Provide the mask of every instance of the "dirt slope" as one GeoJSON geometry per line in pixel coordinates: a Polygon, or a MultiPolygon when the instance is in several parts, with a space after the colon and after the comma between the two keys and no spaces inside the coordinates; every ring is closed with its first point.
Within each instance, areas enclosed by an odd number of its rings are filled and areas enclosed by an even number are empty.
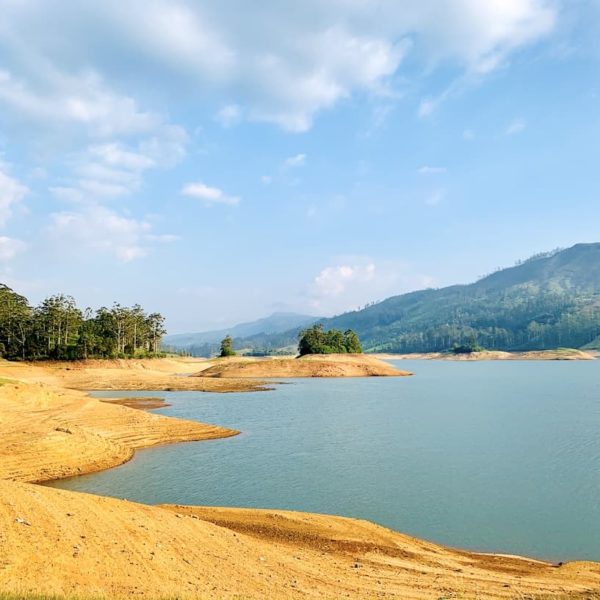
{"type": "Polygon", "coordinates": [[[290,378],[315,377],[355,377],[378,376],[406,376],[411,374],[406,371],[401,371],[389,364],[375,357],[366,355],[310,355],[298,358],[258,359],[223,359],[216,361],[214,365],[199,372],[198,376],[204,378],[290,378]]]}
{"type": "Polygon", "coordinates": [[[488,556],[454,551],[405,536],[364,521],[309,514],[272,511],[178,507],[150,507],[124,501],[10,482],[0,482],[0,589],[82,595],[93,594],[121,597],[261,598],[378,598],[417,599],[462,598],[525,598],[537,593],[565,591],[586,591],[600,586],[600,565],[589,563],[574,563],[560,568],[524,559],[488,556]]]}
{"type": "Polygon", "coordinates": [[[99,401],[79,392],[37,384],[18,383],[0,385],[0,479],[13,479],[23,481],[43,481],[100,470],[121,464],[131,458],[135,449],[171,442],[209,439],[236,435],[235,431],[201,423],[170,418],[99,401]]]}

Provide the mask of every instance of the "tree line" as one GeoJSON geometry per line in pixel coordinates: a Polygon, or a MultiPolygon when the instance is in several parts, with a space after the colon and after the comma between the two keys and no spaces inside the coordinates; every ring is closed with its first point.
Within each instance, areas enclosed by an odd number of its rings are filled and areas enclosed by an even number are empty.
{"type": "Polygon", "coordinates": [[[0,358],[29,360],[50,359],[70,360],[90,358],[119,358],[157,356],[160,352],[162,336],[166,333],[163,316],[157,312],[148,314],[139,304],[127,308],[116,303],[110,308],[102,307],[94,311],[89,308],[81,310],[71,296],[59,294],[48,297],[36,306],[31,306],[26,297],[18,294],[4,284],[0,284],[0,358]]]}

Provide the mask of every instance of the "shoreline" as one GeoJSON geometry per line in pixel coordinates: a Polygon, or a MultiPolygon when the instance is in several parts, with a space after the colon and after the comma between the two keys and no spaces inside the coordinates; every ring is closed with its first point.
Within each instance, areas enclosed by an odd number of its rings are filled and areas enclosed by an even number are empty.
{"type": "Polygon", "coordinates": [[[553,594],[560,591],[587,592],[600,588],[600,563],[576,561],[559,566],[529,558],[457,550],[407,536],[366,521],[326,515],[276,510],[172,506],[152,506],[25,483],[51,480],[111,468],[130,460],[138,449],[171,443],[228,437],[240,433],[215,426],[158,415],[102,401],[80,392],[41,383],[8,382],[0,385],[0,526],[0,591],[104,595],[116,598],[142,594],[146,597],[201,595],[213,598],[264,598],[337,597],[370,598],[381,595],[392,598],[436,599],[453,593],[462,598],[511,598],[517,595],[553,594]]]}
{"type": "Polygon", "coordinates": [[[372,355],[384,360],[431,360],[454,361],[556,361],[585,361],[596,360],[599,356],[594,352],[575,349],[559,349],[555,350],[543,350],[516,352],[512,352],[488,350],[466,354],[455,354],[448,352],[412,353],[408,354],[396,353],[373,353],[372,355]]]}

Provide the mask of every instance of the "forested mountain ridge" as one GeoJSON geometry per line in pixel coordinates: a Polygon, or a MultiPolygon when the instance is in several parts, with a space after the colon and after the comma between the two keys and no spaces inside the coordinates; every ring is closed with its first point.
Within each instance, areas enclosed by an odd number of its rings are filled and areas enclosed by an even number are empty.
{"type": "MultiPolygon", "coordinates": [[[[392,297],[366,308],[321,321],[326,329],[352,329],[357,332],[366,351],[399,352],[403,353],[444,351],[457,344],[473,341],[488,349],[511,350],[544,349],[560,347],[600,347],[600,243],[576,245],[568,249],[539,254],[512,267],[500,270],[471,284],[418,291],[392,297]]],[[[299,330],[291,330],[274,336],[258,336],[237,342],[241,346],[268,350],[293,343],[299,330]]]]}
{"type": "Polygon", "coordinates": [[[543,349],[564,346],[580,347],[595,343],[600,333],[600,244],[579,244],[568,249],[537,255],[513,267],[501,270],[470,284],[420,291],[393,297],[359,311],[352,312],[324,321],[325,327],[354,328],[369,351],[422,352],[447,350],[455,343],[461,343],[474,338],[483,347],[505,350],[543,349]]]}

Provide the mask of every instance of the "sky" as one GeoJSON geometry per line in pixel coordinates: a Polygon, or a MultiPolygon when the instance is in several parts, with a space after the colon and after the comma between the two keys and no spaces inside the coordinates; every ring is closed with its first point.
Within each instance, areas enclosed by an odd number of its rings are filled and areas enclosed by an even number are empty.
{"type": "Polygon", "coordinates": [[[284,310],[327,317],[410,290],[468,282],[537,252],[600,239],[600,2],[593,0],[265,0],[256,4],[240,0],[0,0],[0,280],[36,302],[58,291],[73,295],[81,307],[139,303],[166,316],[169,333],[214,329],[284,310]]]}

